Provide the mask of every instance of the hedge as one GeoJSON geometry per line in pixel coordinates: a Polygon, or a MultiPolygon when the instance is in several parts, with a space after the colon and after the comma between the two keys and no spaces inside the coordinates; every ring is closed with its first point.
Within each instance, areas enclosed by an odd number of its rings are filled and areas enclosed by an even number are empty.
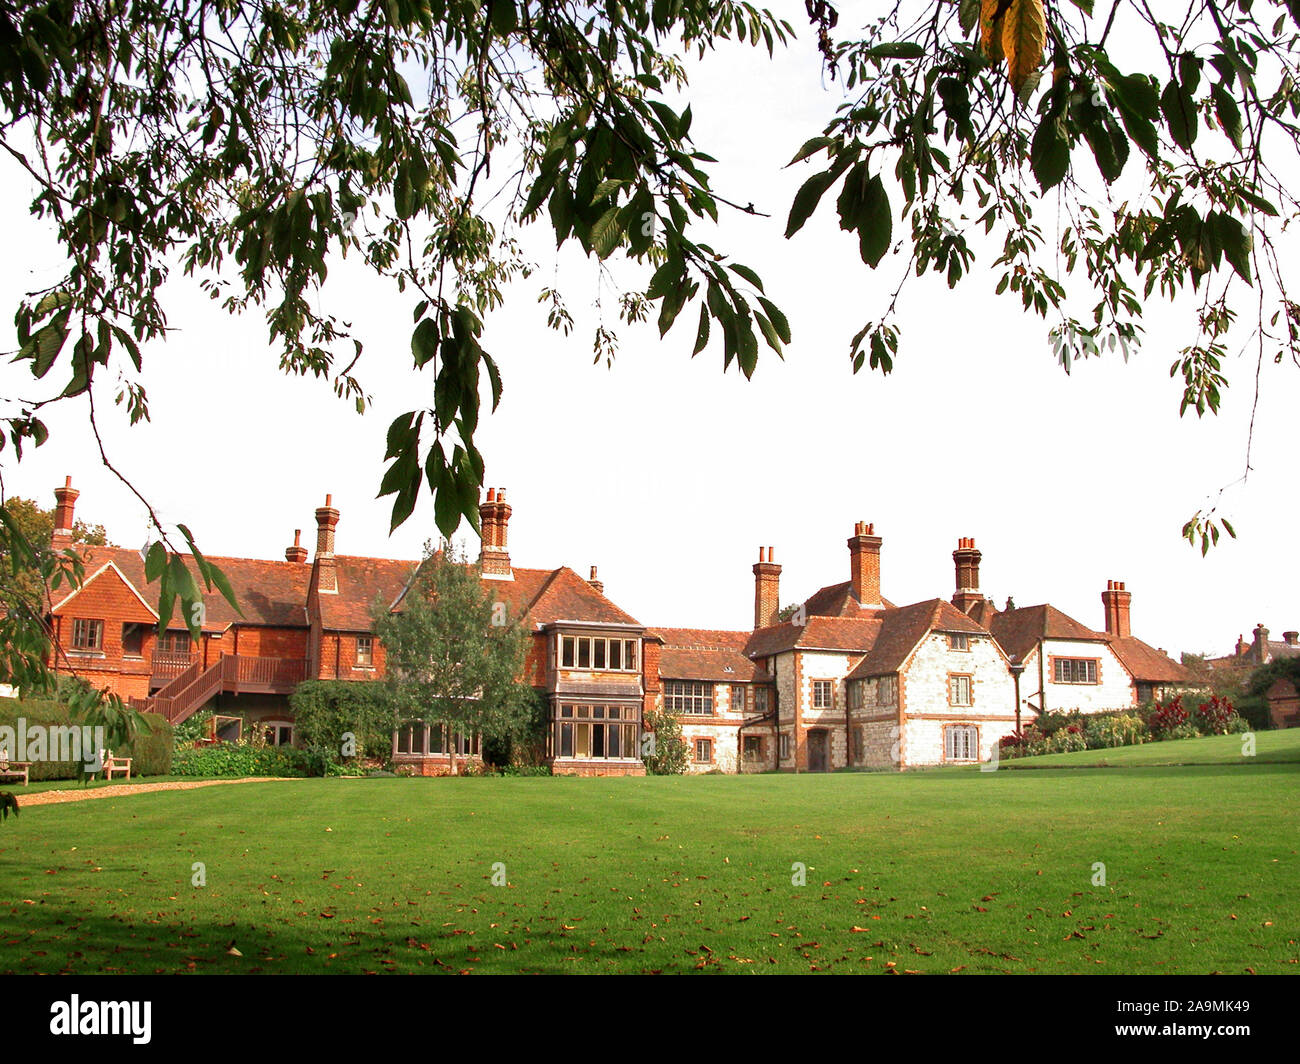
{"type": "MultiPolygon", "coordinates": [[[[166,775],[172,771],[173,749],[173,728],[162,716],[147,713],[144,718],[151,729],[149,733],[141,732],[132,742],[114,747],[115,756],[132,758],[132,776],[166,775]]],[[[2,699],[0,703],[0,726],[12,727],[17,733],[19,718],[24,720],[28,731],[35,727],[54,728],[75,726],[67,706],[54,700],[2,699]]],[[[66,760],[58,761],[40,760],[33,763],[29,772],[31,782],[47,780],[81,779],[84,769],[83,761],[66,760]]],[[[8,751],[11,759],[18,760],[20,752],[16,745],[8,751]]],[[[90,750],[87,755],[93,758],[98,750],[90,750]]],[[[88,753],[82,750],[83,760],[88,753]]]]}

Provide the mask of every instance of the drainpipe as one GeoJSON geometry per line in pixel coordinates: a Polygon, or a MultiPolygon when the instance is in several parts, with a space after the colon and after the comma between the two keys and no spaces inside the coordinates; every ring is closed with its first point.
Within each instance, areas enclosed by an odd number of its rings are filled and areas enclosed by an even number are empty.
{"type": "Polygon", "coordinates": [[[1023,663],[1009,663],[1009,667],[1013,677],[1015,688],[1015,725],[1017,736],[1022,732],[1021,713],[1020,680],[1024,667],[1023,663]]]}
{"type": "Polygon", "coordinates": [[[1040,715],[1045,714],[1047,710],[1045,691],[1044,658],[1044,646],[1042,638],[1038,639],[1038,663],[1039,685],[1040,705],[1038,711],[1040,715]]]}

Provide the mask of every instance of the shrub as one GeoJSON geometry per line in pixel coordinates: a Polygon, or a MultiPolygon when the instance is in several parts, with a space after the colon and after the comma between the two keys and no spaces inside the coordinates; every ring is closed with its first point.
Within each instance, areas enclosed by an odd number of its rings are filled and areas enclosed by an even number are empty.
{"type": "Polygon", "coordinates": [[[293,713],[297,737],[304,747],[314,751],[314,758],[322,768],[321,775],[326,774],[326,766],[343,760],[344,734],[351,734],[356,759],[368,758],[386,762],[391,755],[392,737],[396,723],[391,701],[385,685],[379,682],[333,681],[314,680],[298,684],[288,700],[293,713]]]}
{"type": "MultiPolygon", "coordinates": [[[[171,727],[162,716],[147,714],[142,717],[143,725],[152,729],[147,733],[141,730],[130,743],[115,745],[114,755],[132,759],[132,777],[168,774],[171,770],[173,740],[171,727]]],[[[0,703],[0,724],[18,731],[18,720],[22,718],[28,731],[38,726],[46,729],[80,727],[79,722],[73,719],[66,705],[54,700],[37,700],[7,699],[0,703]]],[[[95,749],[81,750],[81,760],[67,759],[56,761],[45,759],[34,761],[29,772],[31,782],[53,780],[77,780],[83,777],[85,760],[94,758],[99,750],[95,749]]],[[[11,759],[18,760],[19,751],[16,746],[8,751],[11,759]]]]}
{"type": "Polygon", "coordinates": [[[173,758],[172,772],[177,775],[192,777],[237,778],[252,776],[279,777],[304,777],[311,774],[308,755],[303,751],[288,747],[218,744],[178,751],[173,758]]]}
{"type": "Polygon", "coordinates": [[[1088,749],[1105,749],[1139,744],[1145,741],[1147,734],[1147,727],[1140,716],[1135,713],[1097,714],[1086,721],[1084,733],[1088,749]]]}
{"type": "Polygon", "coordinates": [[[1234,722],[1240,719],[1233,705],[1226,697],[1222,698],[1214,694],[1209,703],[1201,703],[1196,710],[1195,723],[1197,730],[1204,735],[1221,735],[1231,733],[1234,729],[1234,722]]]}
{"type": "Polygon", "coordinates": [[[658,710],[645,713],[645,724],[654,734],[654,743],[651,753],[644,758],[647,773],[655,775],[685,774],[689,761],[689,753],[682,735],[680,719],[674,714],[658,710]]]}
{"type": "Polygon", "coordinates": [[[1075,752],[1086,750],[1087,746],[1082,726],[1075,724],[1070,724],[1058,729],[1046,740],[1046,752],[1053,753],[1075,752]]]}
{"type": "Polygon", "coordinates": [[[1195,727],[1190,722],[1189,715],[1182,703],[1181,694],[1169,702],[1156,704],[1148,719],[1148,727],[1153,738],[1157,740],[1191,737],[1196,735],[1195,727]]]}

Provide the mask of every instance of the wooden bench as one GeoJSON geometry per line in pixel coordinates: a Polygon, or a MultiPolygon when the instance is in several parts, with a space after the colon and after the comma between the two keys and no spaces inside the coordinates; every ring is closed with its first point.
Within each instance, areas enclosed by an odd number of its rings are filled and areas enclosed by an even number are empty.
{"type": "Polygon", "coordinates": [[[130,781],[132,758],[115,757],[110,750],[102,754],[102,761],[105,780],[111,780],[114,775],[124,775],[126,780],[130,781]]]}
{"type": "Polygon", "coordinates": [[[23,785],[29,785],[29,771],[33,763],[29,762],[23,762],[11,761],[6,758],[0,758],[0,777],[11,777],[15,779],[21,778],[23,785]]]}

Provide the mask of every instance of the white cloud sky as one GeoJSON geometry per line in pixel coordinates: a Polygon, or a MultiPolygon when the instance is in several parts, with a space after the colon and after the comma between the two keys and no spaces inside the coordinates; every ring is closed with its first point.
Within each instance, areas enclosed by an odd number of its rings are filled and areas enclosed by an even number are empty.
{"type": "MultiPolygon", "coordinates": [[[[952,552],[959,536],[973,536],[984,555],[981,584],[999,605],[1011,594],[1020,606],[1049,601],[1088,626],[1102,627],[1100,594],[1108,579],[1124,579],[1132,593],[1134,634],[1171,651],[1227,651],[1260,620],[1276,634],[1300,624],[1293,546],[1296,511],[1293,414],[1300,394],[1294,365],[1263,365],[1251,477],[1226,495],[1223,507],[1242,537],[1202,557],[1178,538],[1182,522],[1243,471],[1256,368],[1253,350],[1228,359],[1229,388],[1219,418],[1178,418],[1179,387],[1168,368],[1194,331],[1193,305],[1151,307],[1145,346],[1126,366],[1117,355],[1084,362],[1067,378],[1051,358],[1045,323],[992,294],[998,276],[988,266],[952,294],[940,281],[912,281],[902,303],[903,348],[892,376],[850,372],[849,338],[886,304],[902,263],[870,272],[835,223],[832,201],[792,242],[782,238],[788,203],[809,170],[781,168],[834,111],[838,89],[824,88],[809,34],[774,64],[746,47],[729,49],[693,76],[694,138],[720,161],[714,185],[728,197],[772,214],[770,220],[727,215],[713,241],[759,271],[795,331],[784,362],[765,350],[753,381],[722,371],[720,349],[690,359],[696,311],[662,342],[653,326],[627,330],[613,368],[591,365],[597,271],[575,254],[555,259],[547,230],[536,228],[528,249],[543,269],[512,289],[507,309],[489,319],[484,344],[502,364],[506,392],[501,408],[479,430],[489,485],[509,488],[511,558],[522,566],[598,566],[609,596],[646,624],[741,628],[751,624],[756,548],[774,544],[786,603],[848,576],[846,541],[856,520],[871,521],[883,538],[883,592],[898,604],[953,593],[952,552]],[[536,291],[555,281],[567,290],[578,326],[569,338],[547,329],[536,291]]],[[[398,296],[339,261],[323,298],[367,343],[360,374],[376,405],[362,418],[320,381],[284,378],[259,316],[231,321],[184,282],[173,283],[172,340],[145,351],[153,423],[130,428],[110,411],[103,419],[110,456],[170,521],[186,521],[209,554],[279,558],[299,527],[314,545],[314,510],[330,492],[342,514],[337,548],[344,553],[415,558],[434,528],[427,494],[406,526],[388,537],[389,501],[376,499],[388,423],[432,394],[432,381],[410,368],[411,296],[398,296]]],[[[100,463],[80,400],[47,417],[52,439],[18,465],[5,453],[5,491],[53,504],[52,490],[69,473],[82,492],[77,515],[106,525],[115,542],[133,546],[147,535],[143,510],[100,463]]],[[[28,185],[7,163],[0,170],[8,253],[0,263],[0,306],[53,278],[48,239],[27,215],[28,185]]],[[[0,367],[0,395],[31,394],[26,368],[0,367]]],[[[97,399],[107,410],[114,389],[104,380],[97,399]]]]}

